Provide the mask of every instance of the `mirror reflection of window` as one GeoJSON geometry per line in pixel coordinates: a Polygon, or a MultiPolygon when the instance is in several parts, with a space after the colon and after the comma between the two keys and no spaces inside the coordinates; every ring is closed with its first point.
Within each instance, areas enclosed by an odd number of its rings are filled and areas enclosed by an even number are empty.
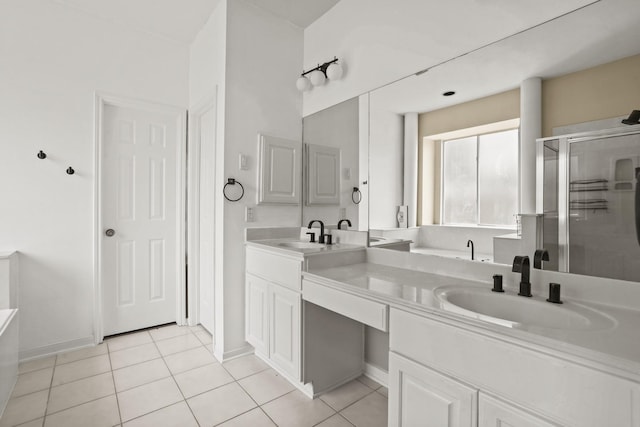
{"type": "Polygon", "coordinates": [[[518,208],[518,143],[519,135],[518,128],[504,131],[472,136],[464,138],[443,141],[442,178],[442,224],[500,226],[515,227],[515,218],[518,208]]]}

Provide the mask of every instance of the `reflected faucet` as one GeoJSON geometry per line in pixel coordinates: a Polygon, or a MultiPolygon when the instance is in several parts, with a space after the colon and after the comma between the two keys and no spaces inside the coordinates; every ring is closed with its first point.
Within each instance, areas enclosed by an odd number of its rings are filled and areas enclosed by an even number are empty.
{"type": "Polygon", "coordinates": [[[325,242],[324,223],[320,220],[311,220],[308,225],[308,229],[312,229],[312,227],[313,223],[318,222],[320,225],[320,235],[318,239],[318,243],[324,244],[325,242]]]}
{"type": "Polygon", "coordinates": [[[348,227],[351,227],[352,225],[350,220],[348,219],[342,219],[338,222],[337,227],[338,228],[336,229],[341,230],[341,224],[344,222],[346,222],[348,227]]]}
{"type": "Polygon", "coordinates": [[[529,280],[530,274],[530,262],[528,256],[515,256],[513,263],[512,271],[521,273],[521,278],[519,291],[518,295],[528,297],[532,297],[531,290],[531,284],[529,280]]]}
{"type": "Polygon", "coordinates": [[[548,251],[545,249],[538,249],[535,251],[534,258],[534,266],[533,264],[534,269],[542,269],[542,261],[548,261],[550,260],[548,251]]]}
{"type": "Polygon", "coordinates": [[[467,242],[467,248],[470,247],[471,247],[471,260],[474,260],[474,245],[473,241],[469,239],[467,242]]]}

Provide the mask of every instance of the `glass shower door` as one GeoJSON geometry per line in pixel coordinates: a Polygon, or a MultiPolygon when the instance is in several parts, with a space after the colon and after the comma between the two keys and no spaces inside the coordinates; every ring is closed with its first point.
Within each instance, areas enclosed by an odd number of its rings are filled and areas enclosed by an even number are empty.
{"type": "Polygon", "coordinates": [[[568,190],[567,194],[568,262],[569,272],[587,275],[634,281],[640,281],[640,246],[637,229],[636,194],[637,183],[636,168],[640,168],[640,134],[569,139],[568,162],[568,190]]]}

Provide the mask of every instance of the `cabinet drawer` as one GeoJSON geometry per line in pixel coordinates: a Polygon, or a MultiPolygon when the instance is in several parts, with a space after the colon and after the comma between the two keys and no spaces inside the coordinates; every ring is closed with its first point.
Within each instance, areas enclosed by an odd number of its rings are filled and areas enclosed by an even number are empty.
{"type": "Polygon", "coordinates": [[[249,247],[246,249],[246,271],[260,277],[297,291],[300,291],[301,287],[300,279],[302,262],[294,259],[249,247]]]}
{"type": "Polygon", "coordinates": [[[377,329],[384,331],[388,331],[388,305],[376,302],[309,281],[303,279],[303,299],[317,305],[377,329]]]}

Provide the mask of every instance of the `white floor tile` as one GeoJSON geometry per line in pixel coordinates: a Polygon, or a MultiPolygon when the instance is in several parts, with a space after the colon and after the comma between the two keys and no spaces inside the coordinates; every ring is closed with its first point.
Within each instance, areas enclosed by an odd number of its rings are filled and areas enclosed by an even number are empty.
{"type": "Polygon", "coordinates": [[[43,390],[48,390],[51,385],[51,381],[53,373],[53,368],[46,368],[40,370],[28,372],[19,375],[11,396],[12,398],[43,390]]]}
{"type": "Polygon", "coordinates": [[[115,390],[111,372],[108,372],[51,388],[47,410],[47,414],[51,414],[77,405],[110,395],[115,393],[115,390]]]}
{"type": "Polygon", "coordinates": [[[247,412],[219,425],[219,427],[277,427],[260,408],[256,408],[248,412],[247,412]]]}
{"type": "Polygon", "coordinates": [[[108,353],[108,346],[104,343],[99,345],[85,348],[65,353],[59,354],[56,361],[57,365],[68,363],[87,358],[102,355],[108,353]]]}
{"type": "Polygon", "coordinates": [[[254,355],[248,355],[246,356],[240,357],[224,363],[223,365],[235,379],[240,379],[256,373],[260,372],[269,368],[267,364],[254,355]]]}
{"type": "Polygon", "coordinates": [[[367,386],[374,390],[376,390],[382,386],[382,385],[366,376],[363,375],[359,377],[358,376],[357,380],[367,386]]]}
{"type": "Polygon", "coordinates": [[[170,355],[164,358],[171,372],[175,375],[182,372],[209,364],[214,363],[218,363],[211,353],[202,346],[196,348],[179,353],[170,355]]]}
{"type": "Polygon", "coordinates": [[[299,391],[296,390],[262,406],[262,408],[273,421],[280,427],[302,427],[313,426],[335,414],[335,411],[320,399],[310,399],[299,391]]]}
{"type": "Polygon", "coordinates": [[[160,358],[119,369],[113,371],[115,385],[117,393],[119,392],[165,378],[171,376],[171,374],[166,366],[165,362],[160,358]]]}
{"type": "Polygon", "coordinates": [[[48,390],[42,391],[10,399],[0,420],[0,427],[6,427],[16,425],[44,417],[47,404],[48,390]]]}
{"type": "Polygon", "coordinates": [[[183,397],[172,377],[160,380],[125,391],[118,394],[118,398],[122,421],[127,421],[181,401],[183,397]]]}
{"type": "Polygon", "coordinates": [[[161,409],[125,423],[123,427],[156,427],[160,426],[165,427],[199,427],[193,415],[186,402],[183,401],[161,409]]]}
{"type": "Polygon", "coordinates": [[[316,426],[317,427],[353,427],[353,425],[343,417],[339,414],[336,414],[316,426]]]}
{"type": "Polygon", "coordinates": [[[111,366],[108,353],[103,355],[97,356],[79,360],[65,364],[60,365],[56,365],[52,385],[56,386],[74,381],[80,379],[111,371],[111,366]]]}
{"type": "Polygon", "coordinates": [[[152,343],[152,339],[148,331],[141,331],[132,333],[121,335],[106,339],[105,342],[108,346],[109,351],[112,352],[122,350],[128,348],[145,344],[152,343]]]}
{"type": "Polygon", "coordinates": [[[156,342],[158,349],[163,356],[165,356],[201,346],[203,345],[198,338],[194,334],[190,333],[189,334],[185,334],[163,340],[157,341],[156,342]]]}
{"type": "Polygon", "coordinates": [[[128,366],[154,359],[161,357],[154,343],[141,345],[110,353],[112,369],[119,369],[128,366]]]}
{"type": "Polygon", "coordinates": [[[241,387],[260,405],[270,401],[296,389],[291,383],[271,368],[261,372],[242,379],[238,381],[241,387]]]}
{"type": "Polygon", "coordinates": [[[388,398],[388,388],[383,386],[376,390],[376,391],[385,397],[388,398]]]}
{"type": "Polygon", "coordinates": [[[200,341],[203,345],[211,345],[213,341],[211,334],[205,330],[201,330],[199,331],[195,331],[194,333],[195,335],[200,341]]]}
{"type": "Polygon", "coordinates": [[[360,382],[355,380],[352,381],[319,397],[321,399],[335,410],[340,411],[355,402],[374,391],[360,382]]]}
{"type": "Polygon", "coordinates": [[[111,427],[120,423],[120,418],[115,394],[101,399],[96,400],[47,416],[45,420],[44,427],[84,427],[88,426],[95,427],[111,427]]]}
{"type": "Polygon", "coordinates": [[[39,418],[41,419],[34,420],[26,423],[20,424],[16,427],[43,427],[44,422],[44,418],[39,418]]]}
{"type": "Polygon", "coordinates": [[[154,341],[162,340],[174,337],[185,334],[191,333],[189,326],[179,326],[174,324],[172,325],[164,326],[159,328],[153,329],[149,331],[154,341]]]}
{"type": "Polygon", "coordinates": [[[178,374],[174,377],[185,397],[188,398],[196,395],[216,388],[234,381],[233,377],[226,371],[222,365],[216,363],[207,365],[178,374]]]}
{"type": "Polygon", "coordinates": [[[198,421],[201,426],[212,426],[223,422],[250,410],[257,406],[246,392],[236,383],[232,383],[188,399],[187,401],[198,421]]]}
{"type": "Polygon", "coordinates": [[[23,373],[55,366],[56,356],[51,356],[27,361],[19,364],[19,373],[23,373]]]}
{"type": "Polygon", "coordinates": [[[388,418],[388,402],[386,398],[375,391],[352,405],[341,411],[341,415],[345,417],[350,422],[357,427],[386,427],[388,418]]]}

